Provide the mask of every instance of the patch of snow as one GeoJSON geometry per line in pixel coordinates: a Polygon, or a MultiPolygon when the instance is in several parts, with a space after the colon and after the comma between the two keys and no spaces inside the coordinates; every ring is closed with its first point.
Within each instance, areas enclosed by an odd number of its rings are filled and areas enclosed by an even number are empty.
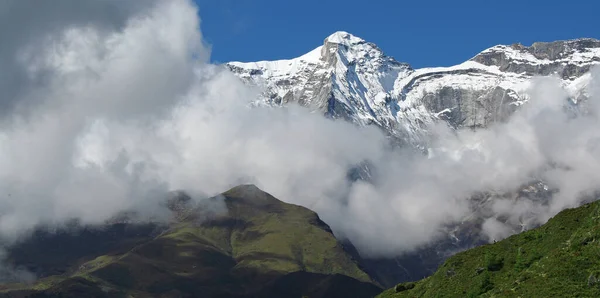
{"type": "Polygon", "coordinates": [[[349,33],[344,31],[339,31],[332,34],[328,37],[325,40],[325,42],[342,44],[348,46],[365,42],[364,40],[349,33]]]}
{"type": "Polygon", "coordinates": [[[447,108],[434,114],[436,118],[437,117],[438,117],[442,115],[443,114],[447,113],[451,113],[451,109],[449,108],[447,108]]]}

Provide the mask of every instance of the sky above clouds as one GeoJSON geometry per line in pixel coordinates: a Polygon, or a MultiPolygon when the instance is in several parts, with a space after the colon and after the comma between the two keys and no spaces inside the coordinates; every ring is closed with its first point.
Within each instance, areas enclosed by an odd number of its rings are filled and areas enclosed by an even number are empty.
{"type": "Polygon", "coordinates": [[[600,38],[596,15],[600,5],[597,1],[583,0],[564,1],[552,0],[521,0],[489,1],[463,0],[457,1],[435,0],[419,1],[353,0],[345,1],[323,0],[290,1],[270,0],[195,0],[200,7],[200,16],[204,22],[202,28],[208,42],[213,45],[214,53],[211,58],[216,62],[273,60],[297,57],[319,46],[327,36],[336,31],[346,31],[376,44],[387,54],[416,68],[430,66],[449,66],[463,62],[486,48],[499,44],[510,44],[518,42],[528,45],[537,41],[550,41],[585,37],[600,38]]]}
{"type": "MultiPolygon", "coordinates": [[[[247,86],[221,66],[210,63],[210,48],[200,29],[211,25],[211,18],[199,19],[197,6],[189,0],[122,1],[114,0],[91,1],[53,0],[41,17],[32,0],[1,1],[0,14],[2,36],[6,37],[0,47],[0,78],[5,78],[0,95],[0,238],[16,240],[38,224],[58,224],[75,217],[86,223],[100,223],[119,212],[132,209],[152,213],[169,190],[185,190],[198,200],[243,183],[253,183],[280,199],[316,210],[338,236],[350,239],[365,256],[388,256],[410,251],[439,237],[443,226],[462,218],[469,212],[467,198],[481,190],[511,191],[533,178],[540,178],[562,191],[548,204],[519,205],[506,201],[495,210],[518,218],[525,213],[533,214],[532,220],[541,222],[566,207],[577,205],[582,195],[594,192],[600,176],[598,117],[600,109],[595,100],[590,100],[589,114],[573,120],[561,109],[566,97],[555,80],[547,79],[533,83],[530,102],[507,122],[480,131],[454,131],[441,124],[431,129],[437,134],[432,157],[401,149],[390,149],[382,132],[373,127],[357,127],[347,122],[330,120],[295,105],[284,108],[248,107],[261,91],[247,86]],[[347,181],[348,169],[366,161],[374,166],[374,181],[347,181]],[[550,163],[562,166],[548,169],[550,163]]],[[[508,231],[500,223],[492,222],[485,233],[506,237],[508,231]]],[[[589,93],[598,96],[598,72],[594,73],[589,93]]],[[[214,45],[213,56],[221,51],[214,45]]]]}

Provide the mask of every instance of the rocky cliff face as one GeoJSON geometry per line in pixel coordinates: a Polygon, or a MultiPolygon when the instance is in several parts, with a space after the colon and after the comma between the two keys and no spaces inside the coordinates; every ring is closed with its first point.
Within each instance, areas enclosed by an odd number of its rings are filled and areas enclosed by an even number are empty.
{"type": "Polygon", "coordinates": [[[574,102],[586,99],[585,88],[590,78],[586,73],[593,65],[600,64],[600,40],[590,39],[535,43],[529,47],[518,44],[508,46],[500,45],[484,50],[470,60],[456,66],[416,69],[385,54],[375,45],[346,32],[336,32],[325,39],[323,45],[303,56],[288,60],[252,62],[248,63],[232,62],[225,64],[231,71],[250,84],[263,86],[265,91],[258,104],[279,105],[295,102],[331,117],[344,119],[362,125],[377,125],[392,135],[413,144],[419,143],[426,132],[426,124],[434,121],[443,120],[453,127],[482,127],[496,121],[503,121],[522,104],[528,100],[526,92],[530,79],[535,76],[558,75],[574,102]]]}
{"type": "Polygon", "coordinates": [[[523,73],[530,76],[539,75],[551,75],[555,74],[565,80],[572,80],[577,78],[589,71],[591,64],[600,62],[600,41],[593,39],[578,39],[574,40],[549,42],[536,42],[532,46],[528,47],[518,44],[514,44],[510,46],[496,46],[482,52],[473,58],[471,60],[487,66],[496,66],[501,72],[523,73]]]}

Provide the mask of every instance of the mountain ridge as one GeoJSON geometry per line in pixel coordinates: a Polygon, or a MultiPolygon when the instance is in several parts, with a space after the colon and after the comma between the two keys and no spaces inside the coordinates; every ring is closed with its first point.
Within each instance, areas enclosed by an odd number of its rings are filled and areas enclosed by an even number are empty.
{"type": "Polygon", "coordinates": [[[385,54],[379,47],[347,32],[339,31],[324,39],[323,45],[300,57],[284,60],[252,62],[229,62],[224,65],[246,83],[263,87],[263,96],[254,104],[276,106],[294,102],[330,117],[343,119],[361,125],[376,125],[392,136],[409,144],[424,145],[427,125],[441,120],[453,127],[484,127],[492,123],[505,120],[521,105],[529,100],[527,91],[531,77],[557,74],[572,100],[576,102],[587,99],[588,70],[593,66],[600,64],[600,41],[588,38],[549,42],[537,42],[528,47],[519,44],[494,46],[484,50],[463,63],[447,67],[432,67],[413,69],[410,65],[385,54]]]}
{"type": "Polygon", "coordinates": [[[0,290],[0,297],[198,297],[271,297],[275,295],[299,297],[309,294],[313,297],[347,297],[338,288],[346,288],[360,297],[372,297],[382,290],[362,269],[343,244],[336,239],[326,223],[321,221],[316,213],[300,206],[285,203],[252,185],[240,185],[197,205],[184,194],[178,192],[179,198],[169,198],[169,207],[173,212],[174,219],[158,233],[152,232],[156,226],[146,227],[131,223],[117,223],[97,228],[90,234],[90,227],[63,233],[42,233],[15,246],[8,253],[8,261],[16,267],[37,268],[41,278],[32,284],[3,284],[0,290]],[[204,218],[201,213],[206,204],[224,202],[228,211],[204,218]]]}

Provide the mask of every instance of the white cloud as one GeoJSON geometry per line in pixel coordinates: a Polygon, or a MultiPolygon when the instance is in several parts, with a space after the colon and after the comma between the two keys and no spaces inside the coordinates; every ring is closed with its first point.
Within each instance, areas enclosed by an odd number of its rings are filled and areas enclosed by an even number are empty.
{"type": "MultiPolygon", "coordinates": [[[[564,95],[553,80],[541,80],[532,91],[532,100],[508,122],[477,131],[453,131],[442,125],[436,128],[433,156],[429,158],[409,150],[390,150],[382,133],[374,128],[359,128],[349,123],[332,121],[299,107],[250,109],[246,106],[259,92],[246,86],[222,67],[208,64],[209,49],[202,42],[196,9],[189,0],[134,1],[116,9],[116,1],[97,1],[87,6],[78,1],[60,1],[44,2],[51,13],[24,27],[13,26],[0,51],[0,72],[8,91],[0,99],[5,108],[0,120],[0,232],[3,237],[15,237],[41,222],[56,222],[78,216],[87,222],[97,223],[120,211],[132,208],[149,209],[169,190],[183,189],[193,193],[215,194],[241,183],[254,183],[282,200],[312,208],[340,235],[348,238],[366,255],[395,255],[426,244],[439,235],[441,226],[460,219],[469,212],[468,197],[481,190],[511,191],[532,178],[540,178],[561,189],[549,205],[502,202],[493,206],[496,212],[514,215],[534,214],[536,220],[543,220],[562,209],[577,204],[580,193],[595,191],[600,167],[596,145],[599,139],[596,101],[590,99],[591,115],[571,120],[563,111],[564,95]],[[347,169],[364,161],[374,164],[373,183],[347,181],[347,169]],[[548,169],[548,161],[568,167],[548,169]]],[[[25,9],[25,1],[13,1],[0,8],[4,15],[11,4],[18,13],[9,20],[35,19],[35,11],[25,9]]],[[[490,219],[483,228],[491,236],[506,235],[504,223],[490,219]]],[[[0,33],[9,32],[4,25],[0,33]]]]}

